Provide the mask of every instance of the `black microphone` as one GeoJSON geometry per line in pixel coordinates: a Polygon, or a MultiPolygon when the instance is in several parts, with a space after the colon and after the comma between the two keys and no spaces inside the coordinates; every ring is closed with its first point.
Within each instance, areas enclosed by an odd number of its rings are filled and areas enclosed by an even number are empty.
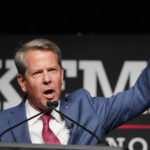
{"type": "Polygon", "coordinates": [[[77,125],[78,126],[82,128],[82,129],[86,131],[92,135],[97,139],[98,143],[101,143],[101,141],[97,135],[88,129],[83,126],[77,122],[73,120],[61,112],[55,109],[58,105],[58,102],[56,101],[53,102],[47,101],[47,106],[54,110],[58,113],[62,115],[62,116],[66,118],[77,125]]]}
{"type": "MultiPolygon", "coordinates": [[[[50,112],[50,111],[53,109],[49,108],[45,110],[27,119],[23,121],[18,123],[15,125],[5,130],[1,133],[0,134],[0,141],[1,143],[1,138],[4,134],[13,129],[17,127],[30,120],[42,114],[50,112]]],[[[55,105],[52,106],[55,107],[55,105]]],[[[57,107],[57,106],[56,105],[56,107],[57,107]]]]}

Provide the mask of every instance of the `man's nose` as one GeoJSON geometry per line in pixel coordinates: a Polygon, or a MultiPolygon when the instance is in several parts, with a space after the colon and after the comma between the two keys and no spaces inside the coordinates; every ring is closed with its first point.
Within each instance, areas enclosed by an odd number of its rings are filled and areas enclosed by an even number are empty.
{"type": "Polygon", "coordinates": [[[47,71],[45,73],[44,71],[43,78],[43,83],[46,84],[50,83],[51,81],[50,73],[49,75],[47,71]]]}

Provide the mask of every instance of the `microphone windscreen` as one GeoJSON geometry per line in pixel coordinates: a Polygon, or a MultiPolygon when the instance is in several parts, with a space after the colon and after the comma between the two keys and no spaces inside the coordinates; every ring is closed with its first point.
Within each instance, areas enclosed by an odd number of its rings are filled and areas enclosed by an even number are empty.
{"type": "Polygon", "coordinates": [[[52,108],[56,108],[58,105],[58,101],[54,101],[54,102],[47,101],[47,106],[52,108]]]}

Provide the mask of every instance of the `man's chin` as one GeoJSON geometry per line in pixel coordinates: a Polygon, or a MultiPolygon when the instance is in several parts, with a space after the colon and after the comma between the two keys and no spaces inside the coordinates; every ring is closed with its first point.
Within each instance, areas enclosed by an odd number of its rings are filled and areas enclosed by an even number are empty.
{"type": "Polygon", "coordinates": [[[53,103],[54,102],[59,100],[56,100],[56,98],[51,98],[53,99],[47,99],[47,101],[49,101],[53,103]]]}

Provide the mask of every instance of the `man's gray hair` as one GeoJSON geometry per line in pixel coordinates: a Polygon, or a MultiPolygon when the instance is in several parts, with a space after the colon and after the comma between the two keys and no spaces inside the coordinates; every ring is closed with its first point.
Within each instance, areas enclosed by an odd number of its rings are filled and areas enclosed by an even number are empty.
{"type": "Polygon", "coordinates": [[[55,43],[47,39],[41,38],[37,38],[39,39],[33,39],[33,40],[26,43],[19,49],[17,51],[15,54],[14,58],[15,64],[17,68],[19,74],[21,74],[25,79],[26,68],[27,70],[27,64],[25,58],[25,53],[29,50],[35,50],[37,49],[42,51],[43,50],[47,50],[55,53],[56,55],[57,60],[60,67],[62,68],[62,60],[61,51],[58,45],[55,43]]]}

